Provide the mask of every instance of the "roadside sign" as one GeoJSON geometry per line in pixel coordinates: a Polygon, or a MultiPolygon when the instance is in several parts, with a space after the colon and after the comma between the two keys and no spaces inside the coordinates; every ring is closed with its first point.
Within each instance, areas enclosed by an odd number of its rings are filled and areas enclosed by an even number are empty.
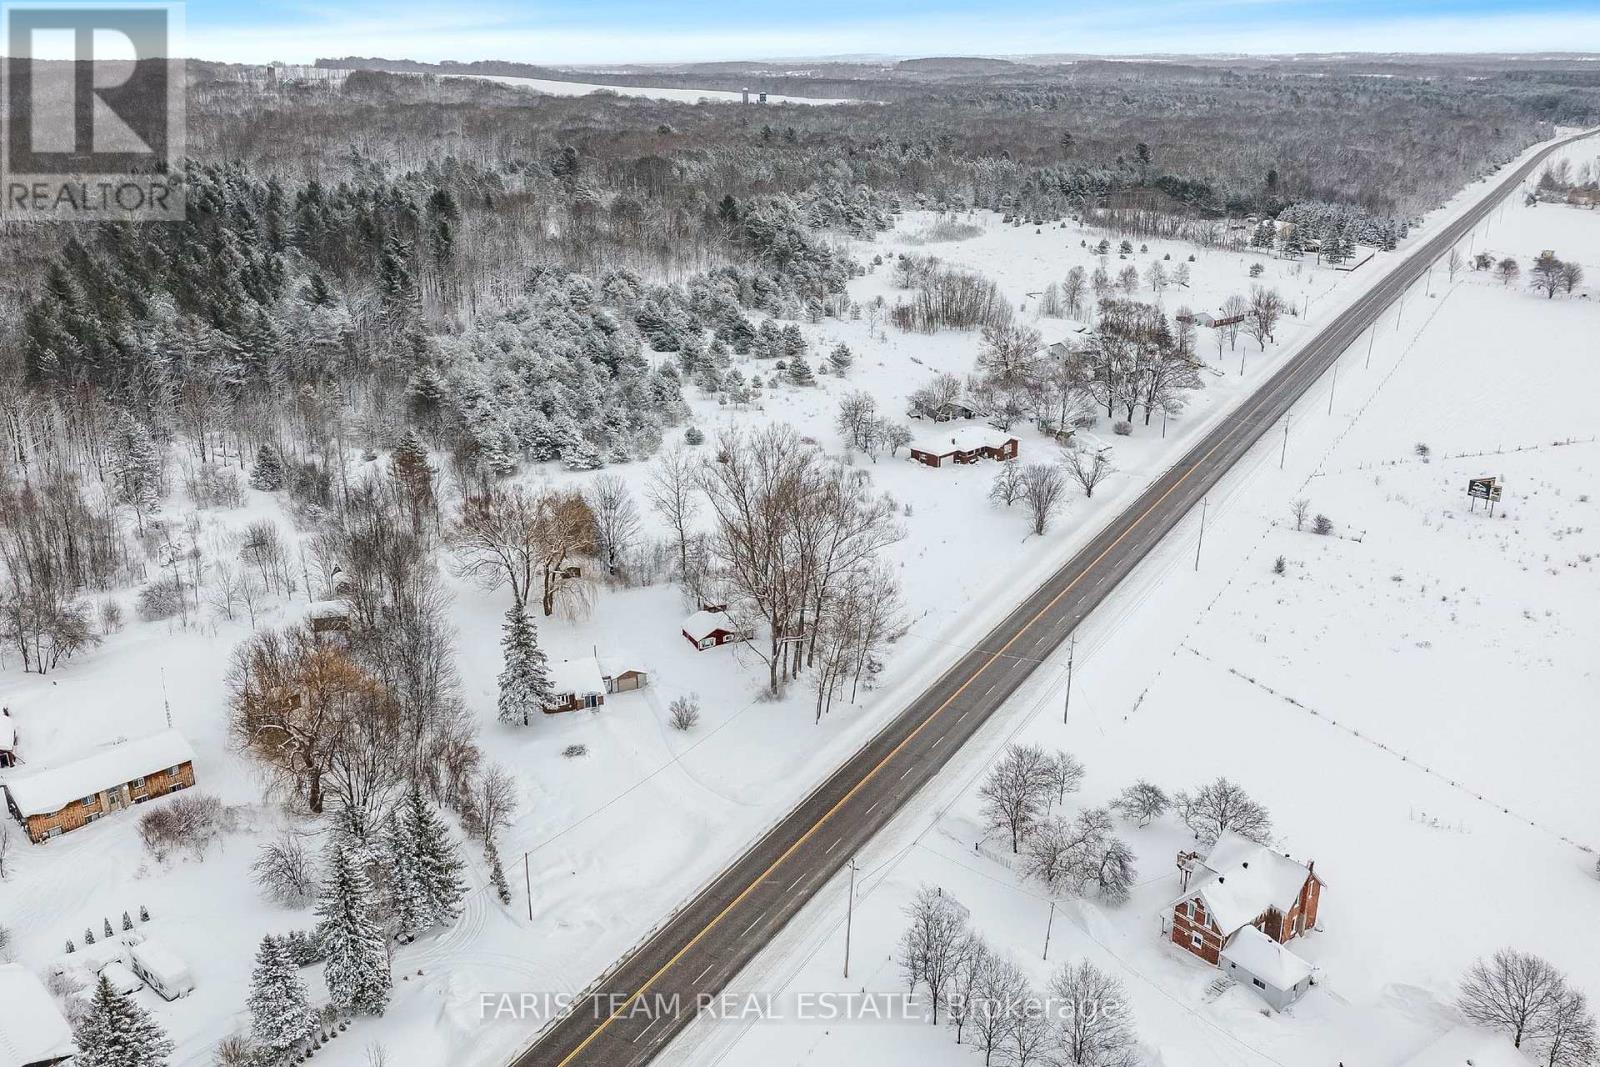
{"type": "Polygon", "coordinates": [[[1475,507],[1476,500],[1481,499],[1489,502],[1491,515],[1493,511],[1493,504],[1501,500],[1503,488],[1497,477],[1478,477],[1469,479],[1467,492],[1473,506],[1475,507]]]}

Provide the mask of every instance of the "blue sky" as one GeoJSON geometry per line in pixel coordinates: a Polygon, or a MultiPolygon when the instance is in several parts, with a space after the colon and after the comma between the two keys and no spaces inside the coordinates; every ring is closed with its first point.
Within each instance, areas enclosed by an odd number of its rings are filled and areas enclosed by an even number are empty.
{"type": "Polygon", "coordinates": [[[555,0],[543,3],[472,0],[424,3],[419,0],[191,0],[186,7],[190,55],[225,60],[306,62],[319,56],[359,54],[432,60],[498,58],[547,63],[599,63],[867,54],[1006,54],[1045,52],[1532,51],[1600,51],[1600,0],[1056,0],[993,0],[983,3],[948,0],[805,0],[795,3],[718,0],[555,0]]]}

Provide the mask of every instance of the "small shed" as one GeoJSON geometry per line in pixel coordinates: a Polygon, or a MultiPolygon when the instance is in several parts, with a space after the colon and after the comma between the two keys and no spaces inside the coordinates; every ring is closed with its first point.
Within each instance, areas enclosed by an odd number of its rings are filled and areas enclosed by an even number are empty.
{"type": "Polygon", "coordinates": [[[331,632],[347,632],[350,628],[352,612],[352,606],[348,600],[339,598],[313,602],[306,608],[306,618],[313,633],[321,634],[331,632]]]}
{"type": "Polygon", "coordinates": [[[647,671],[627,664],[631,661],[611,659],[601,659],[599,664],[606,693],[611,694],[635,691],[649,685],[649,677],[647,671]]]}
{"type": "Polygon", "coordinates": [[[686,640],[701,650],[748,639],[748,633],[740,630],[727,611],[726,605],[707,605],[687,618],[682,625],[681,631],[686,640]]]}
{"type": "Polygon", "coordinates": [[[8,768],[16,765],[17,759],[18,736],[15,721],[11,716],[9,708],[0,708],[0,768],[8,768]]]}
{"type": "Polygon", "coordinates": [[[0,1014],[0,1061],[8,1066],[14,1063],[29,1067],[53,1067],[67,1062],[76,1052],[71,1027],[58,1008],[55,1000],[35,975],[20,964],[0,964],[0,1003],[6,1007],[0,1014]]]}
{"type": "Polygon", "coordinates": [[[986,425],[972,424],[943,430],[911,443],[910,458],[927,466],[938,467],[948,464],[971,464],[983,459],[1003,461],[1013,459],[1018,455],[1019,444],[1016,438],[986,425]]]}
{"type": "Polygon", "coordinates": [[[597,707],[605,703],[606,685],[597,661],[590,656],[576,659],[560,661],[549,666],[549,676],[552,686],[553,696],[543,709],[546,714],[551,714],[597,707]]]}
{"type": "Polygon", "coordinates": [[[1221,949],[1219,967],[1235,981],[1251,988],[1274,1008],[1281,1011],[1296,1001],[1314,982],[1314,966],[1253,926],[1245,926],[1221,949]]]}
{"type": "Polygon", "coordinates": [[[182,959],[159,943],[148,940],[131,946],[129,950],[132,971],[165,999],[170,1001],[186,995],[194,990],[195,984],[190,968],[182,959]]]}
{"type": "Polygon", "coordinates": [[[100,970],[99,976],[107,981],[115,992],[125,996],[138,991],[145,984],[129,966],[118,959],[110,963],[100,970]]]}

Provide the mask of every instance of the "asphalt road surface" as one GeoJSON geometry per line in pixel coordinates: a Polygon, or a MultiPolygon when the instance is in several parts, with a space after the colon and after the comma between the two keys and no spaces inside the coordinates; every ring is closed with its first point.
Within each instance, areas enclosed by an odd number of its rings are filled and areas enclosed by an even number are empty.
{"type": "Polygon", "coordinates": [[[698,997],[718,992],[946,762],[1029,675],[1293,405],[1380,315],[1544,160],[1561,141],[1501,180],[1497,192],[1412,251],[1404,263],[1314,336],[1230,417],[1225,418],[980,642],[657,932],[605,975],[571,1011],[548,1027],[512,1067],[628,1067],[649,1062],[694,1015],[698,997]]]}

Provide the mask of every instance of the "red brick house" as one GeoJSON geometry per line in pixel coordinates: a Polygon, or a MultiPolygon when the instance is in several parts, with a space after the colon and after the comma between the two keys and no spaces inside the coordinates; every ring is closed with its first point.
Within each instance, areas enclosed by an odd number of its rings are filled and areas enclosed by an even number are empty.
{"type": "Polygon", "coordinates": [[[939,467],[948,464],[971,464],[983,459],[1002,461],[1016,458],[1020,447],[1017,439],[986,425],[964,425],[939,431],[911,444],[910,457],[915,461],[931,467],[939,467]]]}
{"type": "Polygon", "coordinates": [[[1213,965],[1219,965],[1225,950],[1245,928],[1253,928],[1279,945],[1294,939],[1315,927],[1322,883],[1314,871],[1314,864],[1303,864],[1262,845],[1232,834],[1224,834],[1203,861],[1188,852],[1179,857],[1186,887],[1171,906],[1171,942],[1213,965]]]}
{"type": "Polygon", "coordinates": [[[193,752],[184,737],[172,728],[149,736],[117,744],[65,764],[6,779],[4,789],[10,814],[23,826],[31,841],[38,843],[83,826],[109,814],[194,785],[193,752]]]}
{"type": "Polygon", "coordinates": [[[696,648],[701,650],[749,639],[749,633],[738,626],[727,612],[726,605],[707,605],[687,618],[682,625],[681,634],[696,648]]]}

